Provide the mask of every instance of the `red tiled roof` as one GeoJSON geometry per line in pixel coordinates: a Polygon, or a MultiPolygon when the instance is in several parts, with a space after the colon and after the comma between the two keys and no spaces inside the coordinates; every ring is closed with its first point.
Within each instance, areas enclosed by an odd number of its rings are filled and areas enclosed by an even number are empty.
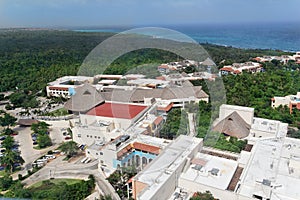
{"type": "Polygon", "coordinates": [[[162,65],[158,66],[158,68],[168,69],[169,68],[168,65],[162,65]]]}
{"type": "Polygon", "coordinates": [[[109,103],[105,103],[100,105],[99,105],[87,112],[87,115],[92,115],[106,117],[115,118],[132,119],[135,117],[145,109],[148,107],[146,106],[135,105],[127,104],[109,103]]]}
{"type": "Polygon", "coordinates": [[[135,149],[151,153],[156,154],[158,155],[160,151],[160,148],[155,146],[150,145],[137,142],[135,142],[133,143],[134,149],[135,149]]]}
{"type": "Polygon", "coordinates": [[[234,70],[235,75],[236,74],[240,74],[241,72],[238,70],[234,70]]]}
{"type": "Polygon", "coordinates": [[[195,158],[190,162],[193,164],[204,166],[206,165],[207,161],[207,160],[196,158],[195,158]]]}
{"type": "Polygon", "coordinates": [[[166,78],[162,76],[158,76],[160,77],[156,77],[156,80],[166,80],[166,78]]]}
{"type": "Polygon", "coordinates": [[[163,117],[160,116],[158,117],[154,120],[154,124],[156,125],[160,124],[163,120],[163,117]]]}
{"type": "Polygon", "coordinates": [[[164,111],[168,112],[168,110],[169,112],[172,107],[173,107],[174,103],[170,103],[168,106],[164,107],[157,107],[157,110],[164,111]]]}
{"type": "Polygon", "coordinates": [[[117,157],[121,157],[122,156],[126,153],[132,149],[132,145],[130,144],[128,145],[121,150],[117,153],[117,157]]]}
{"type": "Polygon", "coordinates": [[[224,67],[219,70],[223,71],[227,71],[231,72],[234,71],[232,68],[226,67],[224,67]]]}
{"type": "Polygon", "coordinates": [[[49,86],[49,89],[52,90],[62,90],[67,91],[70,89],[63,87],[49,86]]]}
{"type": "Polygon", "coordinates": [[[260,60],[261,62],[261,58],[257,57],[255,58],[252,59],[259,62],[260,60]]]}
{"type": "Polygon", "coordinates": [[[150,145],[137,142],[132,143],[134,144],[130,144],[125,147],[117,153],[117,157],[121,157],[122,156],[126,153],[132,150],[133,149],[140,150],[146,152],[152,153],[158,155],[160,151],[160,148],[155,146],[150,145]]]}
{"type": "Polygon", "coordinates": [[[132,183],[134,176],[130,178],[127,182],[127,184],[132,183]]]}

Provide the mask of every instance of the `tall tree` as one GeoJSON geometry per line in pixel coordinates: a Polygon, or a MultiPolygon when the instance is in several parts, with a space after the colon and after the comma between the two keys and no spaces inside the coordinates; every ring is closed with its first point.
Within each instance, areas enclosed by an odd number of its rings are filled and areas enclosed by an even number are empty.
{"type": "Polygon", "coordinates": [[[60,147],[61,151],[67,154],[68,157],[71,157],[77,153],[78,149],[76,142],[72,141],[67,142],[63,143],[60,147]]]}
{"type": "Polygon", "coordinates": [[[3,117],[0,117],[0,125],[4,127],[6,127],[7,130],[10,130],[10,126],[12,126],[16,124],[17,118],[14,117],[7,113],[5,113],[3,117]]]}
{"type": "Polygon", "coordinates": [[[3,157],[1,157],[1,164],[4,165],[5,165],[5,170],[10,172],[11,173],[13,172],[15,168],[15,164],[18,163],[23,164],[24,162],[24,161],[20,155],[16,152],[9,149],[5,149],[7,150],[5,151],[3,157]]]}

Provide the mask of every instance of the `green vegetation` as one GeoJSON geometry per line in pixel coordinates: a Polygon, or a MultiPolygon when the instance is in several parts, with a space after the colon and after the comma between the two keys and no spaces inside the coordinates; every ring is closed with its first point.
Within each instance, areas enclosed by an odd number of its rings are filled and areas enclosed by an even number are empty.
{"type": "Polygon", "coordinates": [[[36,96],[36,94],[32,94],[30,91],[26,90],[22,91],[18,90],[18,91],[14,93],[9,96],[10,104],[9,103],[6,107],[6,109],[13,109],[18,107],[29,108],[35,108],[39,106],[39,101],[37,101],[36,96]]]}
{"type": "Polygon", "coordinates": [[[192,200],[216,200],[213,196],[209,191],[205,191],[207,192],[198,192],[191,198],[189,199],[192,200]]]}
{"type": "Polygon", "coordinates": [[[9,135],[13,133],[13,131],[10,127],[15,125],[17,120],[17,119],[9,114],[4,112],[5,111],[0,112],[5,114],[1,117],[1,114],[0,117],[0,126],[5,127],[4,132],[4,134],[9,135]]]}
{"type": "MultiPolygon", "coordinates": [[[[16,90],[16,87],[26,95],[34,94],[40,90],[44,90],[47,83],[54,80],[59,77],[67,75],[76,75],[81,64],[90,51],[107,38],[113,34],[109,33],[84,33],[68,31],[60,31],[48,30],[32,31],[20,30],[8,31],[2,30],[0,33],[0,91],[16,90]]],[[[145,49],[125,54],[113,63],[106,73],[121,74],[136,66],[147,63],[158,63],[176,60],[177,56],[171,53],[160,50],[150,49],[145,49]]]]}
{"type": "Polygon", "coordinates": [[[14,181],[13,182],[12,177],[6,174],[7,175],[5,175],[1,178],[0,179],[0,189],[1,189],[0,191],[5,191],[11,187],[13,185],[14,181]]]}
{"type": "Polygon", "coordinates": [[[110,195],[106,195],[104,196],[100,195],[100,200],[113,200],[111,196],[110,195]]]}
{"type": "Polygon", "coordinates": [[[45,148],[52,145],[52,142],[50,137],[49,136],[49,132],[48,130],[49,124],[48,124],[44,122],[40,122],[32,124],[31,129],[34,133],[32,134],[36,134],[37,140],[37,142],[39,149],[45,148]]]}
{"type": "MultiPolygon", "coordinates": [[[[43,95],[46,83],[65,75],[75,75],[84,59],[93,48],[113,34],[107,33],[84,33],[68,31],[53,31],[47,30],[33,31],[17,30],[11,31],[3,29],[0,33],[0,91],[14,90],[16,92],[9,97],[11,104],[6,108],[23,107],[28,108],[38,106],[39,102],[35,99],[36,95],[40,95],[41,90],[43,95]]],[[[272,109],[270,106],[270,99],[274,96],[284,96],[290,94],[296,94],[300,89],[299,65],[293,62],[283,65],[277,61],[273,61],[264,65],[266,72],[255,74],[244,73],[238,76],[231,75],[223,77],[227,98],[227,103],[237,105],[255,107],[255,116],[269,118],[279,120],[286,122],[295,127],[300,128],[300,112],[296,111],[290,115],[287,108],[272,109]]],[[[143,49],[125,54],[112,63],[105,73],[110,74],[123,74],[127,72],[144,72],[145,66],[150,66],[156,63],[162,63],[179,60],[180,58],[172,53],[154,49],[143,49]],[[134,69],[137,66],[144,66],[140,68],[134,69]]],[[[219,67],[236,62],[244,62],[257,56],[290,54],[291,53],[271,50],[249,49],[243,49],[207,44],[202,44],[219,67]]],[[[185,123],[178,123],[181,119],[172,116],[162,131],[162,137],[171,138],[175,135],[186,132],[186,127],[178,127],[185,123]]],[[[201,117],[198,130],[199,134],[205,134],[207,129],[202,125],[210,123],[210,117],[206,118],[201,117]]],[[[193,84],[202,85],[205,91],[209,93],[205,81],[194,81],[193,84]]],[[[293,131],[289,135],[295,137],[300,137],[299,131],[293,131]]],[[[148,76],[152,77],[157,74],[151,72],[148,76]]],[[[187,71],[192,72],[193,68],[188,68],[187,71]]]]}
{"type": "Polygon", "coordinates": [[[137,171],[135,167],[131,166],[129,167],[122,167],[121,169],[117,170],[108,177],[107,179],[109,182],[114,188],[116,192],[117,192],[121,199],[123,199],[127,198],[127,188],[126,184],[128,180],[137,174],[137,171]]]}
{"type": "Polygon", "coordinates": [[[201,44],[208,52],[212,58],[215,63],[219,66],[231,64],[235,62],[245,62],[250,60],[248,59],[254,58],[258,56],[269,55],[277,56],[284,55],[291,55],[291,53],[277,50],[265,49],[243,49],[232,47],[228,47],[211,44],[206,43],[202,43],[204,44],[201,44]]]}
{"type": "Polygon", "coordinates": [[[79,149],[76,142],[72,141],[70,141],[63,143],[59,148],[60,150],[66,154],[68,158],[72,157],[72,156],[76,155],[79,149]]]}
{"type": "Polygon", "coordinates": [[[65,108],[61,108],[59,109],[54,111],[44,114],[44,116],[54,116],[52,117],[64,116],[69,114],[67,110],[65,108]]]}
{"type": "Polygon", "coordinates": [[[2,30],[0,33],[0,68],[1,72],[0,77],[0,91],[14,90],[17,86],[21,90],[33,91],[33,93],[45,88],[47,82],[52,81],[57,78],[66,75],[76,75],[78,68],[87,54],[97,45],[112,34],[106,33],[80,33],[68,31],[62,31],[44,30],[36,31],[16,30],[12,31],[6,30],[2,30]]]}
{"type": "Polygon", "coordinates": [[[79,199],[83,199],[87,197],[93,190],[95,186],[95,179],[91,174],[88,181],[80,180],[75,180],[71,179],[71,180],[66,179],[50,180],[46,180],[36,184],[29,188],[24,188],[20,181],[14,181],[9,177],[4,177],[0,179],[0,185],[3,191],[8,190],[4,195],[5,197],[16,198],[39,199],[59,199],[63,200],[70,199],[68,200],[79,199]]]}
{"type": "Polygon", "coordinates": [[[178,108],[171,110],[168,115],[166,122],[163,127],[160,133],[160,136],[166,138],[171,139],[176,138],[179,134],[188,134],[188,129],[187,112],[193,111],[197,113],[197,137],[204,138],[204,145],[207,146],[213,147],[218,149],[225,150],[238,153],[246,147],[247,141],[241,140],[236,139],[238,138],[232,137],[225,137],[223,134],[210,131],[211,117],[211,104],[201,101],[200,100],[199,104],[194,104],[186,105],[186,110],[182,110],[178,108]],[[199,109],[197,107],[198,105],[199,109]]]}
{"type": "Polygon", "coordinates": [[[229,104],[236,105],[246,106],[255,108],[255,115],[258,117],[273,119],[288,123],[293,126],[300,128],[300,111],[295,110],[291,116],[288,108],[280,107],[275,109],[271,108],[271,98],[275,96],[285,96],[291,94],[295,94],[300,91],[300,73],[298,70],[292,71],[292,66],[287,66],[277,65],[277,66],[272,63],[267,63],[265,66],[266,72],[262,73],[252,74],[244,73],[238,76],[231,76],[231,75],[223,77],[223,79],[226,90],[227,101],[229,104]]]}
{"type": "Polygon", "coordinates": [[[5,99],[5,95],[4,94],[0,94],[0,101],[6,100],[5,99]]]}
{"type": "Polygon", "coordinates": [[[222,150],[229,151],[237,153],[239,153],[245,148],[247,144],[247,140],[239,140],[235,137],[229,137],[229,141],[223,134],[215,132],[209,132],[207,136],[205,137],[204,141],[204,145],[207,146],[213,147],[222,150]]]}
{"type": "MultiPolygon", "coordinates": [[[[59,184],[63,182],[67,184],[67,185],[76,184],[74,183],[79,183],[82,181],[78,179],[52,179],[50,180],[49,181],[49,182],[55,184],[59,184]]],[[[44,183],[44,181],[39,181],[41,182],[38,182],[30,186],[30,189],[41,187],[44,183]]]]}
{"type": "Polygon", "coordinates": [[[12,173],[17,169],[19,169],[20,165],[24,163],[24,161],[22,157],[20,156],[20,152],[13,149],[15,145],[14,143],[14,139],[9,134],[4,140],[2,143],[2,146],[5,150],[2,157],[0,159],[1,166],[5,166],[5,171],[11,173],[12,173]]]}
{"type": "Polygon", "coordinates": [[[5,166],[5,170],[11,173],[13,173],[20,165],[24,163],[24,161],[22,157],[20,156],[20,152],[16,151],[13,150],[13,145],[14,141],[12,137],[10,136],[8,136],[3,142],[2,144],[5,149],[3,155],[0,160],[1,165],[5,166]]]}
{"type": "Polygon", "coordinates": [[[171,139],[175,138],[179,135],[183,134],[187,134],[189,130],[188,128],[188,124],[187,113],[179,108],[173,108],[168,114],[167,120],[160,132],[160,136],[167,139],[171,139]]]}

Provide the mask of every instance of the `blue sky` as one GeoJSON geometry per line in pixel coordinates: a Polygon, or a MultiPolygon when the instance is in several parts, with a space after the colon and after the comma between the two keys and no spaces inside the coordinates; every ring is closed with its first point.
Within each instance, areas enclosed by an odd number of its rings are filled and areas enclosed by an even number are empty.
{"type": "Polygon", "coordinates": [[[300,4],[300,0],[0,0],[0,27],[46,27],[75,26],[102,26],[127,25],[131,26],[146,25],[191,24],[214,23],[237,23],[260,22],[289,22],[300,21],[300,14],[299,10],[300,4]]]}

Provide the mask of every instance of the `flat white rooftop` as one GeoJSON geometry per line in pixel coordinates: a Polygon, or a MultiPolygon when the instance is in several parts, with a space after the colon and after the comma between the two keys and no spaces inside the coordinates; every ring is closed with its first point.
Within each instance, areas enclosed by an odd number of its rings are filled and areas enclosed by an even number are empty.
{"type": "Polygon", "coordinates": [[[48,83],[48,85],[59,85],[65,82],[70,81],[77,81],[82,82],[93,79],[93,77],[83,76],[63,76],[65,77],[61,77],[52,82],[48,83]]]}
{"type": "Polygon", "coordinates": [[[169,81],[166,81],[154,79],[138,79],[134,80],[131,80],[127,81],[127,84],[132,85],[142,85],[153,84],[157,85],[159,84],[164,85],[169,84],[169,81]]]}
{"type": "Polygon", "coordinates": [[[289,138],[283,139],[271,139],[259,140],[252,150],[252,155],[247,166],[244,171],[241,177],[241,185],[238,193],[245,196],[251,197],[254,195],[258,195],[272,200],[276,199],[299,199],[300,193],[299,187],[300,183],[300,140],[289,138]]]}
{"type": "Polygon", "coordinates": [[[161,154],[148,165],[147,165],[145,169],[138,174],[134,179],[138,181],[146,184],[149,186],[141,193],[140,199],[150,199],[167,181],[178,168],[186,159],[194,149],[198,146],[202,139],[198,138],[193,138],[185,135],[181,135],[168,146],[165,149],[161,154]]]}
{"type": "Polygon", "coordinates": [[[254,112],[254,108],[241,106],[232,105],[224,104],[223,104],[220,106],[220,110],[222,107],[223,109],[226,108],[232,110],[238,110],[245,111],[254,112]]]}
{"type": "Polygon", "coordinates": [[[98,84],[110,84],[111,85],[116,83],[117,81],[118,80],[104,79],[100,81],[99,80],[98,84]]]}
{"type": "Polygon", "coordinates": [[[253,122],[251,128],[251,133],[255,133],[255,131],[262,131],[275,134],[274,135],[274,136],[279,137],[285,137],[288,130],[288,125],[287,123],[283,123],[279,121],[275,120],[271,120],[267,119],[254,117],[253,120],[253,122]]]}
{"type": "Polygon", "coordinates": [[[181,178],[184,179],[188,180],[201,184],[217,188],[219,189],[226,190],[233,176],[238,165],[237,161],[227,159],[209,155],[208,154],[198,153],[196,157],[194,158],[200,160],[206,164],[200,169],[199,167],[198,169],[196,164],[191,164],[191,165],[185,173],[182,173],[181,178]],[[212,175],[211,172],[214,168],[217,172],[218,171],[217,175],[212,175]]]}

